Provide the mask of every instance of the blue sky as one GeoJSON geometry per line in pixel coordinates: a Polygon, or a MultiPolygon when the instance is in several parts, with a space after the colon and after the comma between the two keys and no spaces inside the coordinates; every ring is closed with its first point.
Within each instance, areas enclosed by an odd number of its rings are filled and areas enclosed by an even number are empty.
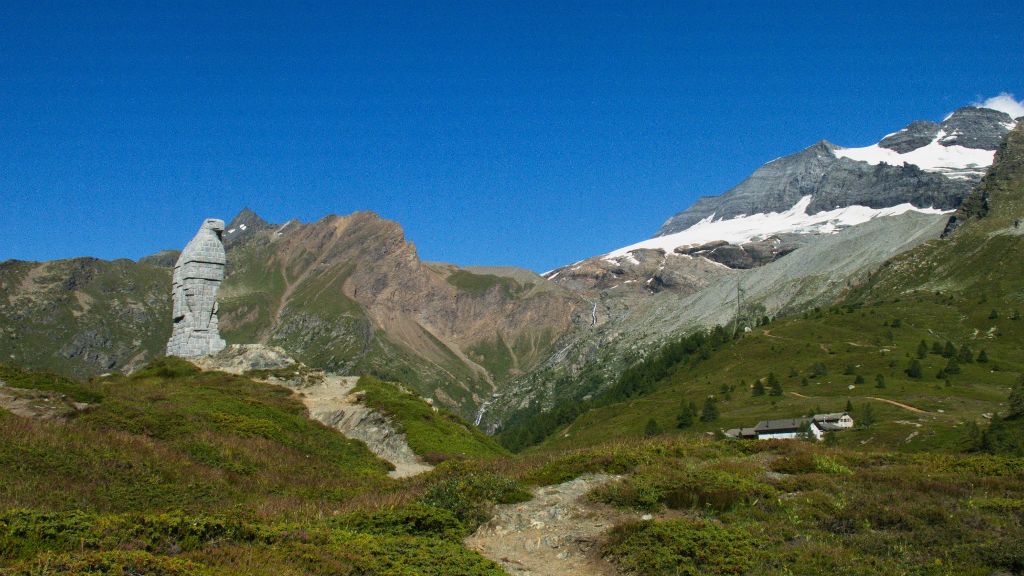
{"type": "Polygon", "coordinates": [[[205,216],[231,217],[247,205],[272,222],[370,210],[400,222],[424,259],[470,264],[515,264],[541,271],[644,239],[700,195],[722,193],[764,162],[825,139],[847,146],[866,145],[916,119],[939,119],[956,108],[1006,91],[1024,98],[1024,2],[670,2],[577,3],[515,2],[213,3],[4,2],[0,29],[0,259],[52,259],[86,255],[133,258],[186,243],[205,216]]]}

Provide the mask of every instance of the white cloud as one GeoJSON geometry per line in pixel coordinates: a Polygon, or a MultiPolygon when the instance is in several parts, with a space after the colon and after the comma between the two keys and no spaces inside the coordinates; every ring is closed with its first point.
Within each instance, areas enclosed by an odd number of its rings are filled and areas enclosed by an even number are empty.
{"type": "Polygon", "coordinates": [[[1024,116],[1024,101],[1019,101],[1010,93],[1004,92],[998,95],[979,102],[975,102],[973,106],[988,108],[1007,113],[1014,119],[1024,116]]]}

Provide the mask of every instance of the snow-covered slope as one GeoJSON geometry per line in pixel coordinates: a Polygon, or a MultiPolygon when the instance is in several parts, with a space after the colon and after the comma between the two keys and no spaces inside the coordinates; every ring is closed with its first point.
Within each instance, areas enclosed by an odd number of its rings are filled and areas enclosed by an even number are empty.
{"type": "Polygon", "coordinates": [[[807,209],[809,214],[857,205],[881,209],[908,203],[919,208],[931,207],[947,210],[955,209],[992,163],[998,145],[1017,122],[1006,113],[988,108],[966,107],[956,110],[941,122],[917,121],[869,146],[845,148],[823,141],[799,152],[768,162],[737,186],[721,195],[701,197],[686,210],[671,217],[657,233],[662,236],[674,234],[701,223],[713,215],[715,219],[731,219],[741,215],[762,214],[787,211],[808,194],[812,199],[807,209]]]}
{"type": "Polygon", "coordinates": [[[877,144],[859,148],[838,148],[833,151],[835,157],[852,159],[874,165],[884,163],[895,166],[913,165],[927,172],[937,172],[950,178],[963,179],[971,179],[982,176],[987,168],[993,163],[995,150],[973,148],[957,145],[947,145],[943,143],[956,135],[947,135],[944,130],[939,130],[933,140],[925,145],[904,153],[877,144]]]}
{"type": "Polygon", "coordinates": [[[809,195],[803,197],[788,210],[781,212],[772,212],[749,215],[743,215],[728,219],[716,219],[713,214],[683,231],[653,238],[610,252],[603,258],[613,260],[640,249],[664,250],[667,254],[678,248],[692,248],[718,241],[741,245],[782,234],[832,234],[844,228],[861,224],[878,217],[898,215],[913,211],[929,214],[939,214],[951,212],[932,208],[918,208],[909,203],[878,209],[855,205],[809,214],[807,210],[813,198],[809,195]]]}

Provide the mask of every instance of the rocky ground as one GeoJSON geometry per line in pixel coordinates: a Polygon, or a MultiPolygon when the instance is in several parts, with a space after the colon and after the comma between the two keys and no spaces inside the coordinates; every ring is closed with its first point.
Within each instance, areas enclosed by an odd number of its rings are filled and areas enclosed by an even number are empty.
{"type": "Polygon", "coordinates": [[[599,544],[605,532],[617,524],[627,521],[641,519],[641,515],[590,501],[586,496],[592,489],[619,478],[608,474],[588,474],[564,483],[535,489],[533,499],[522,503],[498,506],[494,516],[466,540],[466,546],[499,563],[509,574],[516,576],[576,576],[580,575],[607,576],[618,574],[614,567],[600,556],[599,544]]]}
{"type": "Polygon", "coordinates": [[[0,379],[0,408],[19,416],[42,420],[63,420],[80,411],[88,409],[89,404],[73,401],[65,395],[57,392],[16,388],[7,386],[4,381],[0,379]]]}
{"type": "Polygon", "coordinates": [[[359,377],[344,377],[328,374],[320,382],[299,388],[297,392],[308,409],[310,417],[340,431],[347,437],[362,441],[379,457],[391,463],[396,468],[388,474],[395,478],[412,476],[431,470],[432,466],[422,461],[409,447],[405,435],[399,432],[387,417],[361,403],[359,395],[351,393],[359,377]]]}

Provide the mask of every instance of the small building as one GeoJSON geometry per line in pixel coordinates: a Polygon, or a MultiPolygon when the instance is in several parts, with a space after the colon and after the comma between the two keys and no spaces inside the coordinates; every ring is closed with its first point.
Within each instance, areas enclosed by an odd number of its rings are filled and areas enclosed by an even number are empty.
{"type": "Polygon", "coordinates": [[[744,439],[788,439],[801,438],[808,433],[817,440],[823,440],[825,432],[834,432],[852,429],[854,424],[852,417],[846,412],[817,414],[809,418],[800,418],[782,419],[761,421],[754,428],[734,428],[724,431],[726,437],[744,439]]]}
{"type": "Polygon", "coordinates": [[[825,431],[834,431],[852,429],[854,425],[854,421],[848,412],[839,412],[837,413],[831,413],[817,414],[812,417],[812,421],[825,431]]]}
{"type": "Polygon", "coordinates": [[[820,438],[820,430],[811,420],[804,418],[789,419],[769,420],[759,422],[754,428],[758,439],[789,439],[801,437],[808,430],[809,424],[811,432],[816,438],[820,438]]]}

